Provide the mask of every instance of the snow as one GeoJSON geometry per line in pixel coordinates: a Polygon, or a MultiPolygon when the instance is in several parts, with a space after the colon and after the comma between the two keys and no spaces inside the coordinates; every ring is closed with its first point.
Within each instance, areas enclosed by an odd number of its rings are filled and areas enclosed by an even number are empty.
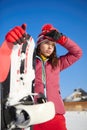
{"type": "Polygon", "coordinates": [[[87,111],[67,111],[65,115],[66,120],[67,130],[87,130],[87,111]]]}

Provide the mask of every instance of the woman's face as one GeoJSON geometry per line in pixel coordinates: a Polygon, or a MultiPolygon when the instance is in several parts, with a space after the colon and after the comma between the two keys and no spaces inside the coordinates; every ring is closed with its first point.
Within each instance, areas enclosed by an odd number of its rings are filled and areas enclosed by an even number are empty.
{"type": "Polygon", "coordinates": [[[54,42],[47,40],[45,41],[44,42],[40,44],[40,54],[44,55],[45,57],[49,57],[53,52],[54,50],[55,42],[54,42]]]}

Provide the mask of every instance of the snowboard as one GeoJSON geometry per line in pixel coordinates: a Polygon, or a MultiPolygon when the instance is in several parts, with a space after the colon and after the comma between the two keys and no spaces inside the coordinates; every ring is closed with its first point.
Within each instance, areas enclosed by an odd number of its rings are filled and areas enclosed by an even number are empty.
{"type": "MultiPolygon", "coordinates": [[[[2,92],[1,93],[2,96],[0,97],[3,98],[3,97],[8,98],[5,100],[7,100],[6,104],[10,106],[12,106],[16,104],[23,98],[31,94],[32,90],[32,83],[35,77],[33,65],[33,57],[35,45],[34,41],[32,37],[30,37],[27,41],[26,39],[26,43],[19,45],[20,44],[12,45],[12,43],[9,43],[6,41],[5,40],[0,48],[0,83],[2,88],[1,89],[2,92]],[[6,94],[7,93],[8,93],[7,97],[5,96],[6,94]]],[[[30,126],[29,128],[21,128],[21,130],[30,130],[30,126]]],[[[3,106],[3,99],[1,99],[1,106],[3,106]]],[[[10,128],[7,129],[10,130],[10,128]]],[[[2,126],[2,121],[1,124],[2,126]]]]}

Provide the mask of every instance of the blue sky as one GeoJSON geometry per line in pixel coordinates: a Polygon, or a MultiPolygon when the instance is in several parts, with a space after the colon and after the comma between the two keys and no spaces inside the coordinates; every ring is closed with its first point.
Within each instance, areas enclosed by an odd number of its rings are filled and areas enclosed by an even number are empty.
{"type": "MultiPolygon", "coordinates": [[[[0,0],[0,46],[4,40],[6,34],[9,30],[15,26],[20,25],[23,23],[26,23],[27,25],[27,32],[31,35],[32,35],[36,42],[37,36],[40,32],[42,25],[46,23],[50,23],[54,25],[59,31],[63,33],[67,36],[74,40],[82,49],[83,50],[83,54],[82,58],[73,65],[67,69],[60,73],[60,83],[62,96],[63,98],[71,94],[75,88],[82,88],[87,91],[87,68],[86,70],[87,64],[87,18],[87,1],[85,0],[52,0],[54,1],[48,0],[43,0],[45,1],[37,0],[0,0]]],[[[57,54],[60,55],[64,54],[67,52],[64,48],[59,45],[57,45],[57,54]]]]}

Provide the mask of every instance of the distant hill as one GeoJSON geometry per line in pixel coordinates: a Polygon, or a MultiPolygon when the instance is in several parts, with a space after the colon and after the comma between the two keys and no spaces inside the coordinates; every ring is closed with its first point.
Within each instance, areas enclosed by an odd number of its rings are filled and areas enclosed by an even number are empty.
{"type": "Polygon", "coordinates": [[[74,89],[73,93],[68,96],[62,100],[65,102],[74,102],[83,101],[87,101],[87,92],[82,89],[83,88],[77,88],[79,89],[74,89]]]}

